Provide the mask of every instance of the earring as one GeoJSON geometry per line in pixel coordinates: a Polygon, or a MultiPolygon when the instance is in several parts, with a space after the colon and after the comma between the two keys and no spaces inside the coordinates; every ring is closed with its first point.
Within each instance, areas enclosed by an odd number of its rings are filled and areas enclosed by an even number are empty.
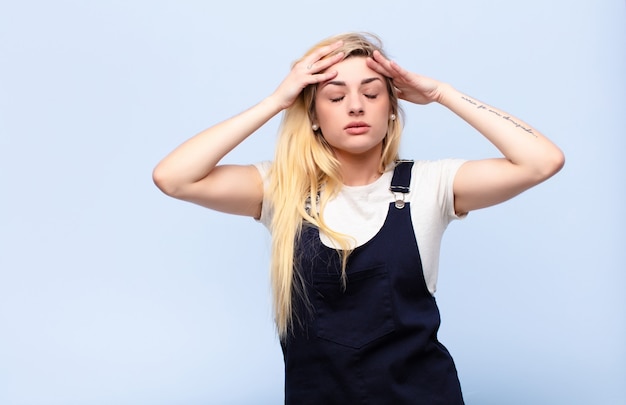
{"type": "Polygon", "coordinates": [[[311,127],[314,132],[318,130],[319,128],[320,127],[316,124],[312,124],[312,126],[311,127]]]}
{"type": "Polygon", "coordinates": [[[392,121],[395,121],[396,119],[396,115],[392,113],[390,116],[390,120],[392,121]]]}

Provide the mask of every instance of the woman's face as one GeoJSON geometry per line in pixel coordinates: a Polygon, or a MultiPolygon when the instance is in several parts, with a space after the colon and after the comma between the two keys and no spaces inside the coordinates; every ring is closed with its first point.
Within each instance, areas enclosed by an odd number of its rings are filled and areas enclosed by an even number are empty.
{"type": "Polygon", "coordinates": [[[315,98],[315,104],[316,122],[319,126],[325,139],[334,150],[338,158],[345,154],[354,155],[375,154],[379,159],[382,152],[382,141],[387,133],[391,107],[385,77],[374,71],[367,66],[365,57],[350,57],[328,68],[338,72],[337,76],[331,80],[319,84],[315,98]]]}

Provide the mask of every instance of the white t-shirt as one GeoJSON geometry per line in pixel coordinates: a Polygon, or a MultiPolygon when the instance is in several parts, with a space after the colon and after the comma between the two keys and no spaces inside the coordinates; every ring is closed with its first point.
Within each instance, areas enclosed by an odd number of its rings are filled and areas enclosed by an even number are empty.
{"type": "MultiPolygon", "coordinates": [[[[431,294],[435,294],[437,281],[440,247],[443,233],[450,221],[461,218],[454,213],[453,181],[457,171],[464,161],[459,159],[445,159],[434,161],[415,161],[413,166],[409,193],[405,196],[405,202],[410,202],[412,222],[423,266],[425,280],[431,294]]],[[[345,235],[350,235],[356,242],[356,246],[362,245],[376,235],[383,225],[386,218],[390,203],[397,199],[389,189],[394,170],[387,170],[382,176],[372,183],[364,186],[344,186],[336,197],[328,202],[324,214],[325,221],[330,228],[345,235]]],[[[260,222],[269,228],[273,210],[269,209],[269,200],[266,193],[264,197],[260,222]]],[[[262,162],[255,165],[267,185],[267,174],[272,162],[262,162]]],[[[333,247],[332,242],[322,233],[320,237],[325,245],[333,247]]]]}

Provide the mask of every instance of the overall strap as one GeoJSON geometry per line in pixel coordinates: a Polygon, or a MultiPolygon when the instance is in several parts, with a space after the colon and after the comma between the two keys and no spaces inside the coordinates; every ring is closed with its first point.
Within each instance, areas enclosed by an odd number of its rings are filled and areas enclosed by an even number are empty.
{"type": "Polygon", "coordinates": [[[395,203],[396,208],[401,209],[405,207],[405,195],[409,193],[410,189],[411,173],[414,161],[410,160],[399,160],[396,165],[389,190],[394,194],[396,200],[395,203]]]}

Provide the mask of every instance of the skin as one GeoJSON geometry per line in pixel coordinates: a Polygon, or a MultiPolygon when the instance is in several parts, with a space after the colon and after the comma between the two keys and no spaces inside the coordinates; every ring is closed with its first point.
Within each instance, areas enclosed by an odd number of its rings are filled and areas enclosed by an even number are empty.
{"type": "Polygon", "coordinates": [[[201,132],[178,147],[162,160],[153,171],[154,183],[167,195],[223,212],[254,217],[260,216],[264,187],[258,171],[253,166],[217,165],[222,158],[275,115],[292,105],[299,93],[309,84],[319,84],[316,113],[322,133],[340,158],[343,182],[353,185],[366,184],[375,179],[379,161],[381,142],[389,117],[389,99],[380,93],[373,103],[365,96],[371,89],[361,83],[366,78],[387,76],[391,78],[400,98],[415,104],[439,103],[471,125],[503,154],[500,158],[469,161],[462,165],[454,179],[455,210],[459,214],[500,203],[547,179],[560,170],[564,163],[564,156],[560,150],[537,130],[521,120],[458,91],[448,84],[410,72],[376,52],[372,58],[349,58],[341,62],[343,54],[323,59],[341,46],[340,42],[319,49],[296,64],[274,93],[246,111],[201,132]],[[356,136],[345,131],[345,125],[356,119],[371,124],[370,131],[356,136]],[[332,104],[328,102],[330,93],[337,92],[338,86],[344,94],[343,100],[332,104]],[[331,83],[344,82],[345,86],[331,83]]]}
{"type": "Polygon", "coordinates": [[[503,111],[479,101],[458,91],[449,85],[408,71],[397,64],[384,58],[379,52],[375,52],[374,57],[366,62],[374,70],[393,79],[394,84],[398,89],[400,98],[416,104],[425,104],[436,102],[446,107],[472,126],[500,150],[504,157],[499,158],[470,161],[461,166],[455,177],[454,183],[455,211],[460,214],[494,205],[509,199],[556,174],[564,165],[564,156],[561,150],[535,128],[503,111]]]}
{"type": "Polygon", "coordinates": [[[330,67],[338,73],[333,79],[319,84],[315,102],[315,115],[321,131],[328,144],[332,146],[336,156],[343,168],[350,168],[350,171],[344,169],[343,180],[345,184],[353,186],[367,184],[379,176],[378,167],[382,150],[382,142],[387,133],[391,107],[385,79],[382,75],[368,67],[366,57],[351,57],[330,67]]]}

